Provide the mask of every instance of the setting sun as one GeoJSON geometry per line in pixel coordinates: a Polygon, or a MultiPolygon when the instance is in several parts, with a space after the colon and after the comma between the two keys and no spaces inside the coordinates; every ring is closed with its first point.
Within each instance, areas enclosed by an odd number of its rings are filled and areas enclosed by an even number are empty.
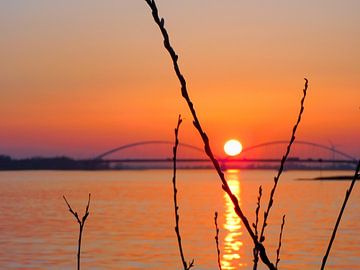
{"type": "Polygon", "coordinates": [[[224,150],[227,155],[231,156],[235,156],[241,153],[242,149],[242,145],[238,140],[232,139],[230,140],[228,140],[224,145],[224,150]]]}

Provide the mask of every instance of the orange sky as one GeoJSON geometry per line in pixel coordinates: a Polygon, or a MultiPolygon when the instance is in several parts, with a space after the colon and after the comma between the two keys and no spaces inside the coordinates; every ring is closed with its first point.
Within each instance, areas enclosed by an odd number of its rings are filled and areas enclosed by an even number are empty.
{"type": "MultiPolygon", "coordinates": [[[[200,140],[191,125],[191,118],[180,94],[179,84],[174,74],[170,60],[162,45],[162,38],[152,19],[145,1],[81,1],[56,3],[47,1],[18,1],[6,0],[0,2],[0,27],[2,34],[0,45],[0,116],[0,154],[8,154],[16,157],[66,155],[77,157],[90,157],[115,146],[142,140],[172,140],[177,117],[180,112],[185,119],[180,138],[183,142],[200,145],[200,140]]],[[[309,79],[310,85],[304,117],[296,138],[329,145],[329,140],[344,151],[355,156],[360,156],[359,130],[360,110],[360,6],[360,1],[274,1],[270,3],[249,3],[238,1],[192,1],[158,0],[158,6],[170,33],[172,42],[180,57],[179,62],[188,82],[189,91],[204,127],[213,143],[215,151],[219,153],[225,140],[234,137],[240,139],[245,147],[266,141],[288,139],[298,111],[305,76],[309,79]]]]}

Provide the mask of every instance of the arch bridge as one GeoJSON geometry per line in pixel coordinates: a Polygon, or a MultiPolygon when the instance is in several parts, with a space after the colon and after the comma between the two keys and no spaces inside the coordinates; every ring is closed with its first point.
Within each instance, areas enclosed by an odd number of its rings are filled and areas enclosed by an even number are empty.
{"type": "MultiPolygon", "coordinates": [[[[104,158],[113,154],[130,148],[147,145],[172,145],[175,143],[171,141],[157,140],[150,140],[148,141],[141,141],[122,145],[106,151],[97,155],[91,160],[102,162],[162,162],[171,161],[171,158],[163,159],[155,159],[157,158],[149,159],[104,159],[104,158]]],[[[314,142],[304,141],[294,141],[294,144],[311,146],[311,147],[325,150],[333,154],[337,154],[343,158],[341,159],[310,159],[289,158],[288,161],[293,162],[318,162],[341,163],[356,163],[356,158],[344,152],[328,146],[314,142]]],[[[274,145],[287,145],[289,141],[281,140],[271,141],[247,147],[243,149],[241,153],[251,152],[256,149],[263,148],[274,145]]],[[[280,161],[280,159],[256,159],[234,158],[229,158],[223,159],[219,158],[220,161],[229,162],[273,162],[280,161]]],[[[204,150],[201,148],[190,144],[182,143],[178,143],[182,147],[192,149],[196,151],[204,153],[204,150]]],[[[202,159],[178,159],[178,161],[182,162],[206,162],[210,161],[206,158],[202,159]]]]}

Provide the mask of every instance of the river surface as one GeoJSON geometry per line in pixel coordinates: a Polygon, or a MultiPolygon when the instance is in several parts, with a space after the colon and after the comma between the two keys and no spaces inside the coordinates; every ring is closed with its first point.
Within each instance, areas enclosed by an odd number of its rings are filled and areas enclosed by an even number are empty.
{"type": "MultiPolygon", "coordinates": [[[[72,206],[82,216],[86,206],[88,193],[91,193],[90,213],[85,225],[82,250],[82,269],[122,269],[126,270],[157,269],[182,269],[174,227],[174,214],[171,170],[145,170],[141,171],[99,171],[95,172],[79,171],[70,172],[52,171],[0,172],[0,269],[76,269],[78,226],[62,198],[64,194],[72,206]]],[[[282,215],[286,213],[286,218],[279,264],[279,269],[318,269],[325,251],[349,181],[299,181],[295,179],[330,175],[353,174],[353,172],[286,171],[281,178],[265,234],[265,246],[271,260],[275,261],[282,215]]],[[[243,225],[234,213],[232,204],[222,190],[215,172],[211,170],[180,170],[177,174],[180,226],[186,261],[195,260],[195,269],[218,269],[215,241],[214,212],[219,211],[218,221],[220,229],[219,244],[223,269],[252,269],[252,242],[243,225]]],[[[356,185],[349,201],[328,261],[329,269],[360,269],[360,188],[356,185]]],[[[264,187],[260,219],[267,203],[275,172],[270,170],[230,170],[225,173],[231,189],[238,197],[242,208],[250,222],[254,221],[259,185],[264,187]]],[[[257,269],[267,269],[261,266],[257,269]]]]}

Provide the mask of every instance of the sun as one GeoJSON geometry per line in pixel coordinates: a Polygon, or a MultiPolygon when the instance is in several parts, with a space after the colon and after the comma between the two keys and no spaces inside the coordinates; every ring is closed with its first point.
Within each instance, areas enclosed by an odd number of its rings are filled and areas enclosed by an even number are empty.
{"type": "Polygon", "coordinates": [[[241,143],[238,140],[234,139],[230,139],[232,140],[228,140],[224,145],[224,150],[227,155],[231,156],[235,156],[241,153],[242,149],[243,148],[241,143]]]}

